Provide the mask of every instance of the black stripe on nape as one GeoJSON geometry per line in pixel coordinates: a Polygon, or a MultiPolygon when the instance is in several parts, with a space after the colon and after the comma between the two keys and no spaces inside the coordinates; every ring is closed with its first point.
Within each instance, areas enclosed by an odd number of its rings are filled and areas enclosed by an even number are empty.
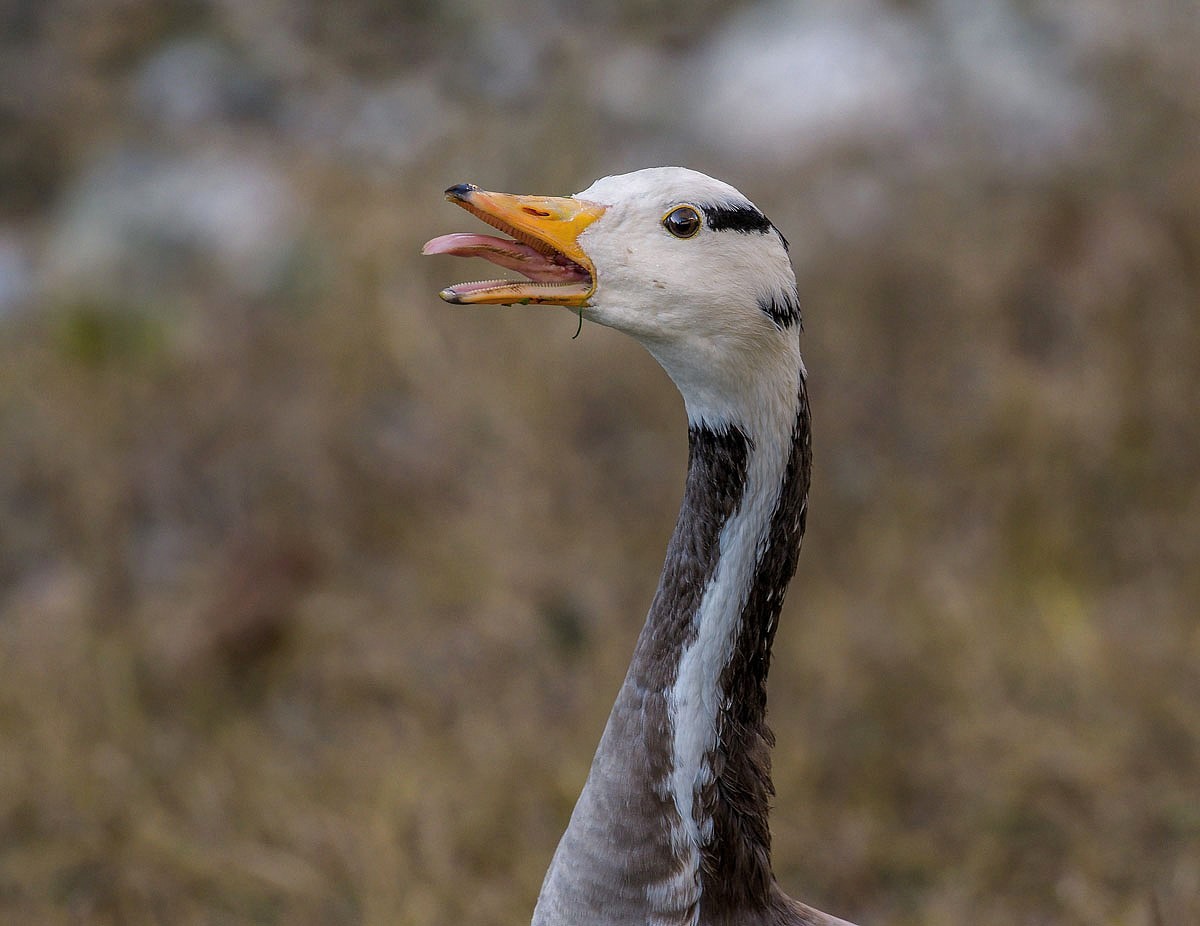
{"type": "Polygon", "coordinates": [[[774,323],[781,331],[797,325],[802,327],[802,315],[797,292],[793,285],[785,290],[768,293],[760,293],[757,298],[757,305],[774,323]]]}
{"type": "Polygon", "coordinates": [[[714,231],[732,230],[742,233],[766,233],[774,227],[765,215],[752,205],[744,205],[704,205],[700,207],[705,215],[709,228],[714,231]]]}

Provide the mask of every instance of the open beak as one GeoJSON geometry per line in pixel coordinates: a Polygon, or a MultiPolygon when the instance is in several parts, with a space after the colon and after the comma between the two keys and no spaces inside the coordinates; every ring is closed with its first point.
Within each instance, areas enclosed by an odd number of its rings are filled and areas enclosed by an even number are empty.
{"type": "Polygon", "coordinates": [[[491,280],[456,284],[441,291],[441,299],[455,304],[551,304],[572,307],[584,306],[596,287],[595,267],[578,242],[579,235],[606,211],[603,205],[567,197],[528,196],[484,191],[468,183],[447,188],[445,196],[511,238],[465,233],[444,235],[426,242],[421,253],[480,257],[524,275],[525,280],[491,280]]]}

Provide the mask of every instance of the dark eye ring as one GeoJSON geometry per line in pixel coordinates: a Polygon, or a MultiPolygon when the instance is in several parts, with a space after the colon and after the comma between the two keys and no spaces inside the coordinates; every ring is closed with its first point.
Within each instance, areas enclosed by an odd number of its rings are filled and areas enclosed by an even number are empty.
{"type": "Polygon", "coordinates": [[[662,221],[663,226],[674,236],[681,239],[687,239],[696,235],[701,228],[701,219],[696,209],[686,205],[675,208],[664,217],[662,221]]]}

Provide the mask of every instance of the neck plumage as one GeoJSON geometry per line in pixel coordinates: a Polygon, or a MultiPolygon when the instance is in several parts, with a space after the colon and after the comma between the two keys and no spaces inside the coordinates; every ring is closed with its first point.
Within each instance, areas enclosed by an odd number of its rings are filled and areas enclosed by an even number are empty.
{"type": "Polygon", "coordinates": [[[811,455],[808,406],[803,375],[797,375],[798,391],[750,428],[693,424],[689,432],[689,462],[683,501],[655,598],[580,798],[548,872],[533,920],[534,926],[585,926],[831,922],[783,897],[771,870],[768,807],[772,792],[769,751],[774,739],[765,721],[766,685],[772,643],[787,584],[793,575],[804,527],[811,455]]]}

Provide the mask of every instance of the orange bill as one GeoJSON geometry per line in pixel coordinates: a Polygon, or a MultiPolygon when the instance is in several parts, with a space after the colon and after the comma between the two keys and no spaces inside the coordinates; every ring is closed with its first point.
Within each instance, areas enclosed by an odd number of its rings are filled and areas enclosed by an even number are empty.
{"type": "Polygon", "coordinates": [[[574,307],[586,305],[595,288],[595,268],[577,240],[582,232],[606,211],[603,205],[567,197],[528,196],[484,191],[470,184],[459,184],[446,190],[446,197],[510,237],[463,233],[444,235],[426,242],[421,253],[480,257],[525,276],[523,280],[498,279],[456,284],[441,291],[440,298],[455,304],[550,304],[574,307]]]}

